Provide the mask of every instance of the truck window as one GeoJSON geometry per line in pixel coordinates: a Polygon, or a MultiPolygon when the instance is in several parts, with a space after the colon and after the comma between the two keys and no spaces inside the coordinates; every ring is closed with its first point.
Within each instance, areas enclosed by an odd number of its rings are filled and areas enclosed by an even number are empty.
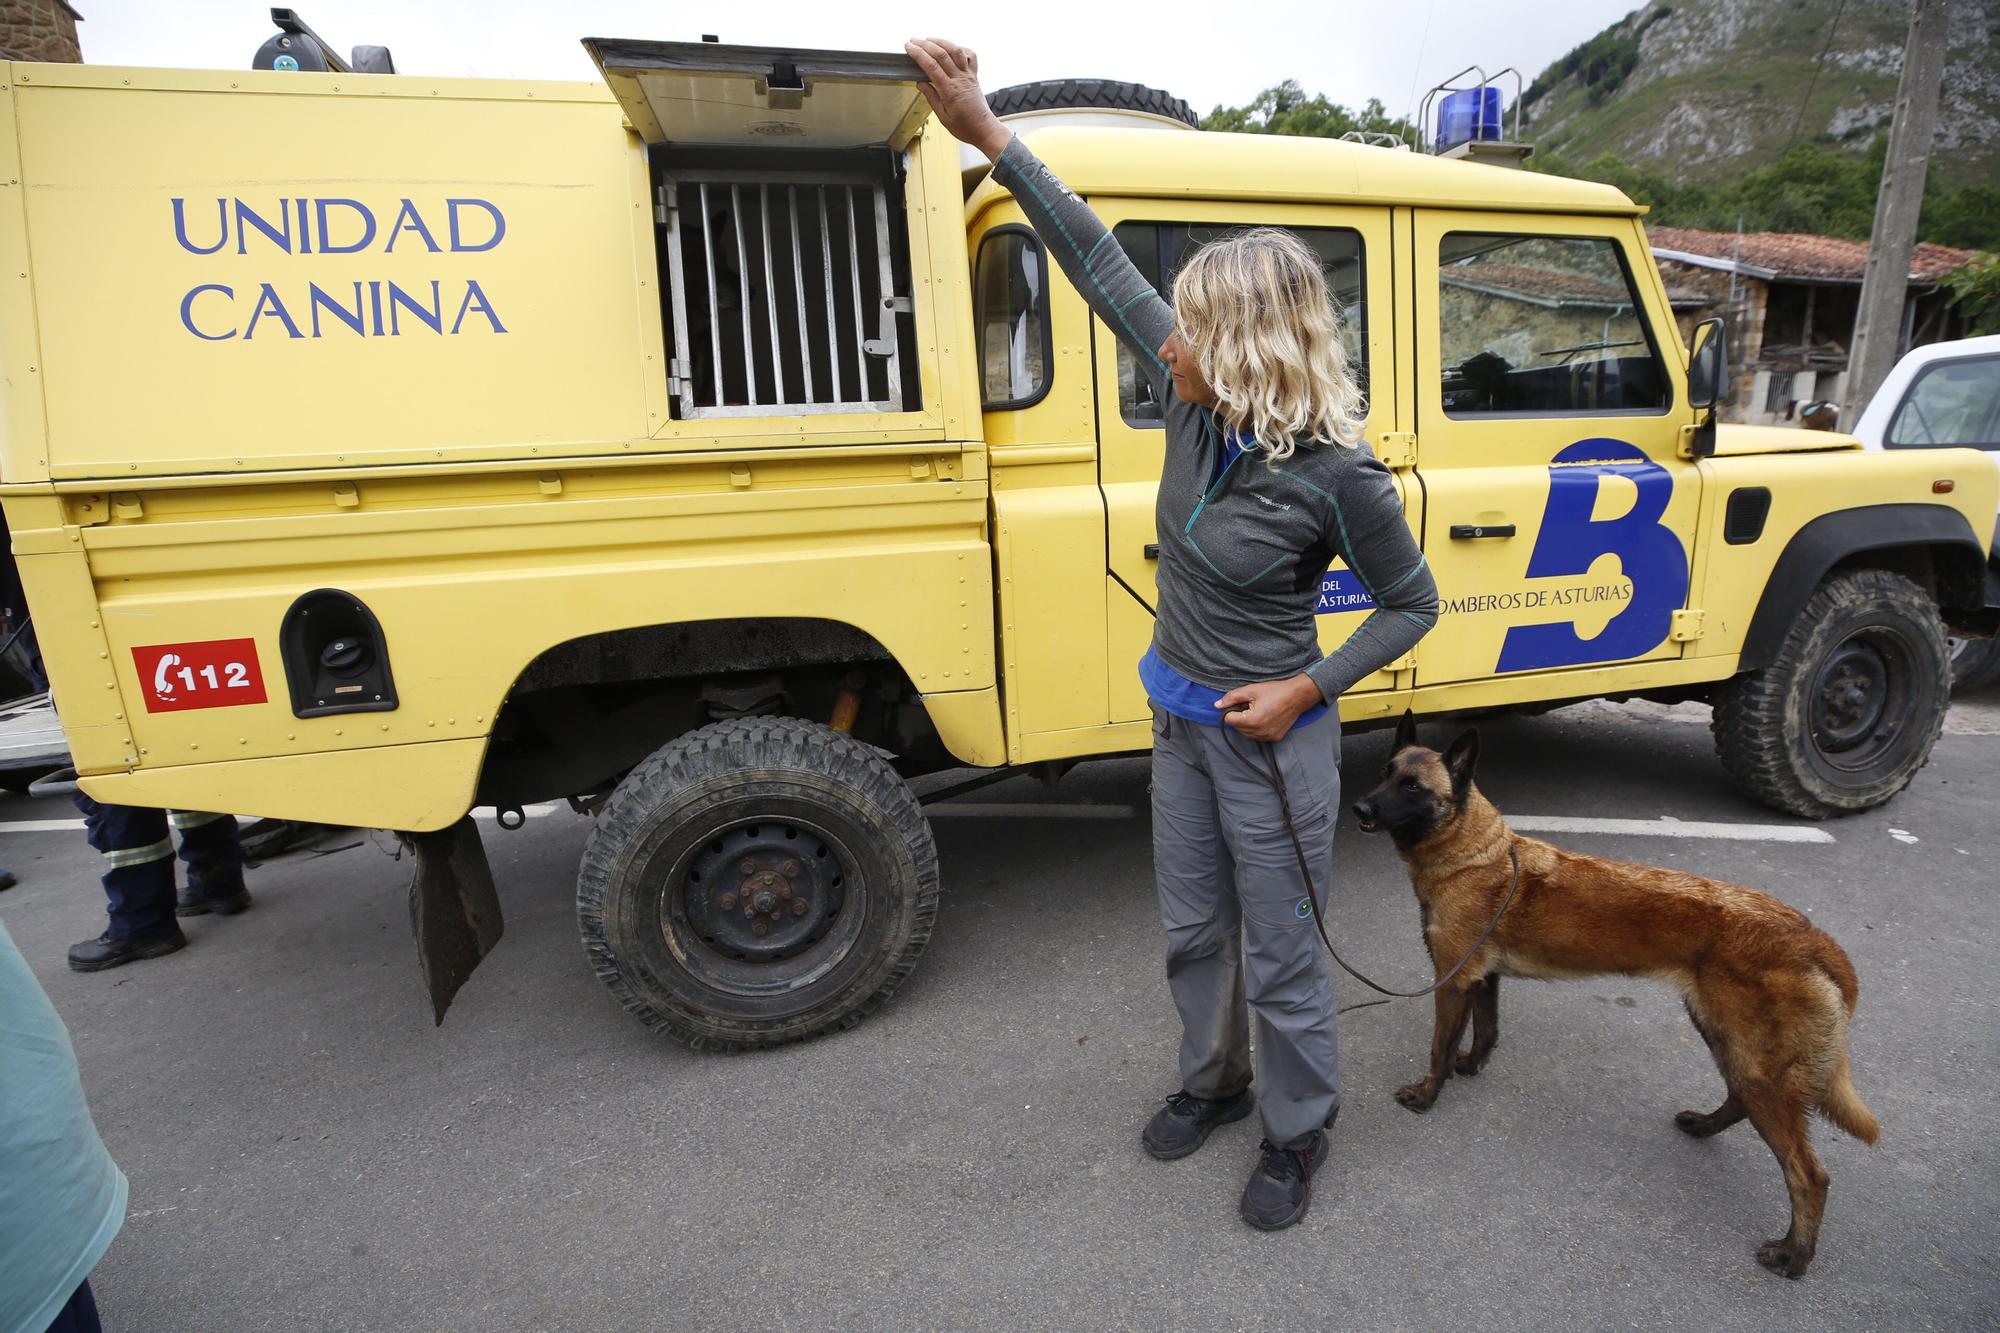
{"type": "Polygon", "coordinates": [[[1008,226],[992,230],[981,240],[975,267],[975,294],[979,360],[982,370],[982,402],[985,410],[1018,409],[1039,401],[1048,389],[1051,351],[1045,257],[1038,240],[1028,228],[1008,226]]]}
{"type": "Polygon", "coordinates": [[[1668,406],[1670,396],[1661,361],[1618,244],[1609,238],[1449,233],[1441,241],[1439,311],[1443,405],[1448,416],[1603,414],[1620,411],[1657,412],[1668,406]]]}
{"type": "MultiPolygon", "coordinates": [[[[1352,373],[1364,388],[1368,383],[1363,241],[1358,232],[1345,228],[1287,227],[1319,256],[1324,267],[1352,373]]],[[[1119,223],[1112,234],[1164,299],[1171,301],[1172,282],[1180,266],[1205,244],[1247,228],[1233,224],[1194,224],[1119,223]]],[[[1161,404],[1153,398],[1151,386],[1138,374],[1130,352],[1120,343],[1118,355],[1119,399],[1123,420],[1134,426],[1163,426],[1161,404]]]]}
{"type": "Polygon", "coordinates": [[[1890,448],[1947,447],[2000,448],[2000,357],[1978,357],[1939,362],[1923,368],[1899,405],[1886,432],[1885,444],[1890,448]]]}

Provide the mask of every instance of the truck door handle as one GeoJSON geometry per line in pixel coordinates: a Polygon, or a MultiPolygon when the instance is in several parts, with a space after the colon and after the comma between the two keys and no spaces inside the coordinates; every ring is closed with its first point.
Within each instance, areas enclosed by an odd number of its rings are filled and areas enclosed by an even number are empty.
{"type": "Polygon", "coordinates": [[[1510,538],[1516,534],[1516,525],[1512,523],[1483,525],[1469,524],[1455,524],[1450,527],[1449,534],[1452,539],[1459,540],[1510,538]]]}
{"type": "Polygon", "coordinates": [[[1160,550],[1158,543],[1148,543],[1144,545],[1142,553],[1144,558],[1148,560],[1155,560],[1159,558],[1160,550]]]}

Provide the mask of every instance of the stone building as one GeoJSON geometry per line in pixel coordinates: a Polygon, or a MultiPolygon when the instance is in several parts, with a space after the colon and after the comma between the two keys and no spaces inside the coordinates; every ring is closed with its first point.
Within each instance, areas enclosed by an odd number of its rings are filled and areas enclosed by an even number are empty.
{"type": "MultiPolygon", "coordinates": [[[[1795,424],[1804,403],[1841,400],[1869,242],[1800,234],[1715,232],[1662,226],[1648,228],[1650,246],[1669,285],[1702,294],[1698,304],[1673,303],[1685,337],[1697,321],[1719,315],[1727,321],[1733,392],[1721,413],[1724,420],[1757,424],[1795,424]]],[[[1965,336],[1964,323],[1939,281],[1972,261],[1975,252],[1932,244],[1918,244],[1913,255],[1898,355],[1911,347],[1965,336]]]]}
{"type": "Polygon", "coordinates": [[[83,17],[64,0],[0,0],[0,58],[17,61],[78,63],[82,60],[76,25],[83,17]]]}

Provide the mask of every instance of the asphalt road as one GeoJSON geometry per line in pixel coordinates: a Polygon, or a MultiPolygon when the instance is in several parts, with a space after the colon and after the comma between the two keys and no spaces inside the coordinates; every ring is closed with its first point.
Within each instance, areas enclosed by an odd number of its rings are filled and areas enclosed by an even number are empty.
{"type": "MultiPolygon", "coordinates": [[[[1389,1093],[1419,1071],[1430,1032],[1427,1002],[1400,1002],[1343,1018],[1344,1110],[1310,1218],[1290,1233],[1253,1234],[1235,1218],[1236,1197],[1255,1156],[1255,1120],[1221,1130],[1195,1158],[1159,1165],[1140,1152],[1137,1128],[1173,1084],[1176,1023],[1162,982],[1142,761],[1090,765],[1049,791],[1021,778],[969,798],[1001,809],[937,819],[947,898],[922,966],[889,1008],[845,1035],[751,1057],[696,1056],[628,1020],[588,971],[572,922],[573,873],[588,821],[565,813],[486,833],[508,919],[506,937],[437,1029],[421,996],[402,893],[409,872],[372,844],[274,861],[253,872],[254,912],[189,922],[189,950],[95,977],[68,973],[61,952],[102,925],[94,861],[77,832],[11,832],[0,853],[23,883],[0,897],[3,917],[70,1025],[99,1128],[132,1182],[129,1220],[92,1280],[111,1330],[707,1328],[1969,1328],[2000,1323],[2000,1114],[1990,952],[2000,937],[1993,822],[2000,779],[2000,695],[1960,706],[1929,768],[1888,809],[1824,826],[1834,841],[1814,844],[1568,833],[1555,840],[1603,854],[1675,865],[1768,889],[1809,913],[1848,949],[1863,981],[1852,1041],[1856,1085],[1886,1127],[1873,1150],[1815,1123],[1833,1189],[1816,1267],[1802,1283],[1771,1277],[1751,1252],[1785,1227],[1786,1199],[1776,1164],[1747,1124],[1703,1143],[1674,1132],[1671,1114],[1721,1096],[1706,1053],[1665,987],[1622,979],[1503,986],[1501,1045],[1484,1075],[1451,1081],[1428,1116],[1402,1110],[1389,1093]]],[[[1734,796],[1717,769],[1698,711],[1590,706],[1485,724],[1483,785],[1506,812],[1802,826],[1734,796]]],[[[1332,915],[1357,960],[1387,979],[1424,979],[1414,904],[1391,849],[1347,820],[1332,915]]],[[[1351,796],[1368,783],[1388,744],[1380,732],[1347,739],[1344,774],[1351,796]]],[[[0,821],[67,817],[61,805],[7,798],[0,821]]]]}

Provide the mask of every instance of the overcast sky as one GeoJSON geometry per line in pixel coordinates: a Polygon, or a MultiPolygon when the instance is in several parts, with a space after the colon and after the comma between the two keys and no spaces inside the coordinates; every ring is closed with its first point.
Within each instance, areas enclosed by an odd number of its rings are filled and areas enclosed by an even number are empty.
{"type": "MultiPolygon", "coordinates": [[[[596,0],[308,0],[293,8],[338,51],[362,43],[390,46],[400,73],[589,80],[596,73],[577,41],[586,36],[689,40],[714,32],[727,42],[893,50],[910,34],[950,36],[976,49],[988,87],[1056,77],[1107,77],[1164,86],[1204,113],[1218,103],[1239,104],[1287,76],[1350,106],[1377,96],[1395,114],[1407,110],[1426,88],[1470,65],[1519,67],[1527,78],[1631,9],[1641,0],[1317,0],[1156,0],[1149,4],[1030,0],[979,7],[912,0],[760,0],[705,6],[596,0]]],[[[254,51],[272,31],[266,5],[239,0],[75,0],[84,57],[91,63],[246,69],[254,51]]]]}

